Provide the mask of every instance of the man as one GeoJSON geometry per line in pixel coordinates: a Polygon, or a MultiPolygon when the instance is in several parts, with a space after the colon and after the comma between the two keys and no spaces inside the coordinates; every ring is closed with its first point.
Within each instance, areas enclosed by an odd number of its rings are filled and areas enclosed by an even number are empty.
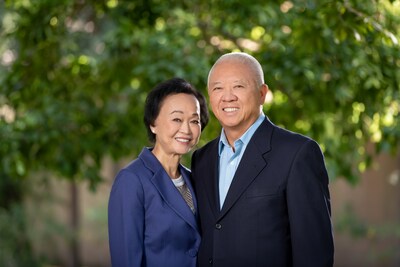
{"type": "Polygon", "coordinates": [[[209,72],[208,81],[208,90],[211,109],[223,128],[220,136],[195,152],[192,159],[192,173],[198,200],[202,240],[198,257],[199,266],[247,267],[266,266],[274,267],[287,266],[302,266],[307,267],[332,266],[334,250],[331,220],[331,213],[327,174],[322,153],[317,143],[309,138],[277,127],[264,115],[262,108],[268,89],[261,66],[255,58],[245,53],[229,53],[220,57],[209,72]]]}

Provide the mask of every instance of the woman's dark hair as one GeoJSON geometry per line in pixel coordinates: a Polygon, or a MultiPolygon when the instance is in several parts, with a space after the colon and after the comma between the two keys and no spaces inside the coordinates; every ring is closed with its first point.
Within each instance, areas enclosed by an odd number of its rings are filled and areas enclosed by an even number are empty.
{"type": "Polygon", "coordinates": [[[149,140],[153,143],[155,142],[155,134],[151,132],[150,126],[154,126],[155,121],[159,114],[161,107],[162,103],[167,96],[173,95],[181,93],[192,95],[196,97],[199,102],[200,106],[200,120],[202,132],[207,124],[209,120],[209,115],[206,100],[203,94],[196,90],[194,86],[185,80],[180,78],[173,78],[160,83],[153,88],[148,94],[145,102],[144,115],[144,123],[146,127],[148,135],[149,140]]]}

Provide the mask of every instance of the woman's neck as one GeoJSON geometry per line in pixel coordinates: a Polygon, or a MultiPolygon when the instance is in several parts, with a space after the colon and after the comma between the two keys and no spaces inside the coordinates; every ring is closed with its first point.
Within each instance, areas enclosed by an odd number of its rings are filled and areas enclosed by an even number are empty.
{"type": "Polygon", "coordinates": [[[152,152],[159,161],[171,179],[175,179],[179,177],[180,173],[178,168],[180,161],[181,155],[173,154],[167,154],[165,153],[161,150],[156,147],[152,150],[152,152]]]}

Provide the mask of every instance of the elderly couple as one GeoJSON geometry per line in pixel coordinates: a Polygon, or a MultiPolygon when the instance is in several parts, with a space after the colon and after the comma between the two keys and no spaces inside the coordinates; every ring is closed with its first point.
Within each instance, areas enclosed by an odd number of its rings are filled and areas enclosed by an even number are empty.
{"type": "Polygon", "coordinates": [[[144,120],[153,148],[143,148],[139,156],[119,172],[112,186],[108,208],[110,253],[113,267],[143,266],[152,267],[175,267],[214,266],[229,267],[332,266],[334,251],[328,178],[323,155],[317,143],[309,138],[277,127],[264,115],[262,107],[268,90],[260,63],[251,55],[240,52],[224,54],[215,63],[208,74],[208,93],[211,110],[222,126],[221,135],[193,153],[191,171],[180,164],[181,157],[196,145],[202,131],[208,123],[208,112],[205,98],[189,82],[176,78],[160,83],[149,94],[145,103],[144,120]]]}

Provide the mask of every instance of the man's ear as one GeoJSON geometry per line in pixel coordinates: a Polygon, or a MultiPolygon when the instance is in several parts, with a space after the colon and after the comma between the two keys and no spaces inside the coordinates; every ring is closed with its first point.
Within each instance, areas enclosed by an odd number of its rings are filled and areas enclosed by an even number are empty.
{"type": "Polygon", "coordinates": [[[263,105],[265,102],[266,96],[269,90],[268,85],[266,84],[262,84],[260,87],[260,103],[261,101],[260,105],[263,105]]]}

